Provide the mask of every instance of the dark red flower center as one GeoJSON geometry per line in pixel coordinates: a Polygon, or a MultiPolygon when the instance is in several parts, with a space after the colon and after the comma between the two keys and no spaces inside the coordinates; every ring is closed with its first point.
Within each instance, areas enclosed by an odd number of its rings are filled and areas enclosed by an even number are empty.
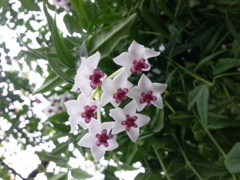
{"type": "Polygon", "coordinates": [[[130,70],[132,73],[142,74],[142,70],[146,69],[150,66],[146,63],[144,62],[147,61],[143,58],[139,59],[141,60],[135,60],[133,61],[133,65],[130,70]]]}
{"type": "Polygon", "coordinates": [[[112,138],[112,135],[108,135],[107,130],[105,129],[103,129],[101,134],[96,134],[96,136],[95,136],[98,140],[96,144],[98,146],[102,145],[102,144],[106,147],[110,146],[109,145],[108,140],[112,138]]]}
{"type": "Polygon", "coordinates": [[[121,103],[121,101],[127,99],[126,93],[127,94],[128,93],[128,89],[126,88],[123,89],[119,88],[115,94],[113,95],[113,99],[114,98],[116,103],[121,103]]]}
{"type": "Polygon", "coordinates": [[[141,93],[141,97],[142,97],[139,102],[142,104],[145,103],[147,103],[148,106],[152,104],[151,103],[152,101],[156,101],[157,99],[157,97],[153,95],[153,92],[151,91],[147,91],[149,92],[143,92],[141,93]]]}
{"type": "Polygon", "coordinates": [[[96,120],[97,116],[96,112],[97,106],[96,105],[90,106],[88,105],[84,107],[85,113],[84,111],[81,115],[82,118],[85,118],[85,122],[88,123],[91,121],[91,118],[95,118],[96,120]]]}
{"type": "Polygon", "coordinates": [[[126,115],[126,120],[124,120],[120,123],[125,126],[126,126],[126,130],[128,131],[132,128],[131,127],[137,128],[139,126],[134,122],[137,120],[137,116],[134,116],[132,117],[128,115],[126,115]]]}
{"type": "Polygon", "coordinates": [[[104,76],[104,72],[97,68],[98,69],[94,69],[92,76],[91,74],[89,78],[91,80],[90,85],[94,90],[97,86],[101,86],[102,84],[101,78],[104,76]]]}

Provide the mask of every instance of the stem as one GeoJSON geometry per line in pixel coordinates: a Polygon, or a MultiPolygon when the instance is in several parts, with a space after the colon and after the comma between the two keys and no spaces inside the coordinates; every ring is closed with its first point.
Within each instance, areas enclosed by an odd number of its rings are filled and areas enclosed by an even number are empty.
{"type": "MultiPolygon", "coordinates": [[[[222,148],[220,146],[214,138],[208,129],[203,126],[203,127],[205,131],[208,135],[209,137],[217,148],[224,158],[225,159],[226,159],[226,155],[222,148]]],[[[232,174],[233,180],[237,180],[236,176],[234,175],[236,174],[232,174]]]]}
{"type": "Polygon", "coordinates": [[[107,77],[107,79],[112,79],[113,78],[120,73],[123,69],[123,67],[119,69],[107,77]]]}
{"type": "MultiPolygon", "coordinates": [[[[97,118],[101,123],[101,111],[100,108],[97,112],[97,118]]],[[[100,103],[101,97],[101,90],[99,89],[97,96],[97,101],[99,101],[100,103]]]]}
{"type": "Polygon", "coordinates": [[[162,169],[164,172],[164,174],[168,180],[172,180],[171,179],[168,174],[165,166],[160,156],[159,157],[159,152],[158,154],[157,150],[154,145],[152,145],[156,155],[157,155],[157,157],[162,169]]]}
{"type": "Polygon", "coordinates": [[[168,60],[179,68],[181,69],[190,75],[198,80],[203,82],[207,84],[208,86],[212,86],[213,84],[214,83],[210,82],[207,80],[193,73],[177,63],[171,60],[170,58],[166,57],[168,60]]]}
{"type": "Polygon", "coordinates": [[[198,178],[198,179],[203,180],[204,180],[192,165],[190,161],[188,159],[185,153],[177,139],[175,135],[172,133],[172,135],[174,138],[178,146],[183,157],[185,161],[187,166],[191,169],[198,178]]]}
{"type": "Polygon", "coordinates": [[[164,102],[165,104],[173,114],[174,113],[176,112],[169,103],[165,100],[164,102]]]}

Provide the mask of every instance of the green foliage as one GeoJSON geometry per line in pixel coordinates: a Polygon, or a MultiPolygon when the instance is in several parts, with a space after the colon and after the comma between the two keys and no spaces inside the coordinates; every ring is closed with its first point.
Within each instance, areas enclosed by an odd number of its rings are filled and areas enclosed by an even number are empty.
{"type": "MultiPolygon", "coordinates": [[[[122,0],[96,0],[95,4],[88,0],[71,0],[74,11],[65,13],[63,18],[69,34],[64,36],[57,24],[56,20],[63,9],[56,10],[56,19],[48,13],[55,9],[46,0],[43,7],[48,24],[36,31],[43,37],[37,40],[41,48],[32,49],[30,44],[32,40],[28,38],[23,41],[25,34],[19,34],[20,38],[28,49],[20,52],[18,58],[24,58],[29,65],[39,59],[43,59],[49,62],[49,73],[43,84],[35,93],[56,92],[57,87],[60,94],[71,89],[77,67],[80,62],[80,56],[91,55],[97,51],[102,53],[101,69],[107,73],[118,68],[112,63],[112,58],[125,51],[133,40],[156,50],[162,45],[165,49],[158,58],[148,60],[153,67],[147,75],[154,81],[168,84],[167,92],[163,94],[164,109],[156,110],[152,107],[147,108],[143,113],[151,117],[150,123],[142,129],[139,139],[136,143],[132,143],[124,133],[118,135],[119,148],[106,154],[106,159],[113,159],[119,166],[108,166],[102,171],[106,179],[116,179],[114,173],[118,170],[134,170],[133,166],[134,162],[140,162],[146,171],[137,175],[136,179],[177,179],[240,179],[239,145],[240,111],[240,47],[240,24],[239,20],[240,10],[240,1],[214,0],[210,1],[190,0],[181,1],[149,0],[132,1],[122,0]],[[50,39],[45,36],[48,32],[52,33],[50,39]],[[81,34],[81,38],[76,38],[75,33],[81,34]]],[[[26,143],[22,143],[24,147],[28,144],[35,146],[37,142],[28,140],[28,136],[23,129],[18,127],[19,116],[25,119],[31,120],[24,128],[28,133],[40,131],[42,138],[47,137],[47,141],[52,141],[55,146],[51,153],[43,151],[37,153],[41,161],[53,161],[60,167],[68,169],[68,172],[61,172],[57,174],[45,172],[48,179],[67,179],[69,175],[76,179],[84,179],[92,176],[79,168],[73,169],[68,165],[69,158],[74,156],[69,150],[69,144],[73,142],[73,147],[91,160],[88,156],[89,152],[77,145],[77,141],[86,133],[81,131],[78,136],[69,133],[70,127],[66,123],[68,117],[66,113],[58,114],[51,117],[43,123],[44,129],[38,130],[38,122],[34,116],[28,116],[30,110],[27,105],[20,109],[10,108],[14,101],[23,102],[22,96],[16,94],[9,88],[9,84],[26,95],[33,91],[33,87],[29,85],[28,79],[21,77],[15,72],[5,72],[1,82],[5,82],[7,94],[0,96],[0,115],[11,124],[11,128],[4,133],[6,137],[10,134],[17,139],[20,132],[22,138],[27,139],[26,143]],[[67,137],[67,141],[61,144],[57,141],[62,137],[67,137]]],[[[0,19],[1,25],[13,23],[12,29],[22,25],[23,21],[17,18],[17,13],[8,1],[0,1],[1,13],[0,19]],[[8,19],[4,14],[8,11],[14,19],[8,19]]],[[[27,12],[40,10],[38,4],[26,0],[21,3],[20,13],[27,9],[27,12]]],[[[109,106],[107,106],[102,121],[110,121],[109,106]]],[[[8,54],[8,47],[2,42],[0,46],[8,54]]],[[[27,19],[26,28],[32,30],[29,22],[33,19],[27,19]]],[[[0,175],[7,171],[0,168],[0,175]]],[[[36,71],[42,74],[40,65],[36,71]]],[[[136,81],[137,77],[133,77],[132,81],[136,81]]],[[[0,93],[4,94],[1,88],[0,93]]]]}

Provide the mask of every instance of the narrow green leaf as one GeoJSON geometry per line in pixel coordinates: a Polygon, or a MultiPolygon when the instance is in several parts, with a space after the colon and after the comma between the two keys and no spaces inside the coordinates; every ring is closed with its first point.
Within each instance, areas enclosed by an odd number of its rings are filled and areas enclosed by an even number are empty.
{"type": "Polygon", "coordinates": [[[188,110],[190,110],[196,102],[197,100],[197,95],[202,87],[202,85],[199,86],[195,88],[191,91],[190,92],[188,98],[188,110]]]}
{"type": "Polygon", "coordinates": [[[80,180],[87,179],[92,177],[94,176],[90,174],[85,171],[83,171],[83,170],[79,168],[76,168],[71,170],[71,175],[74,177],[72,178],[78,179],[82,179],[80,180]]]}
{"type": "Polygon", "coordinates": [[[240,65],[240,59],[227,58],[223,58],[219,60],[216,65],[214,69],[213,74],[216,75],[220,74],[234,67],[239,67],[240,65]]]}
{"type": "Polygon", "coordinates": [[[165,0],[158,0],[159,5],[163,11],[167,16],[173,20],[175,19],[174,15],[170,9],[169,8],[165,0]]]}
{"type": "Polygon", "coordinates": [[[181,125],[179,126],[184,126],[186,127],[190,125],[190,123],[194,117],[193,115],[187,112],[181,111],[180,112],[176,112],[170,115],[169,116],[170,121],[174,124],[181,125]]]}
{"type": "Polygon", "coordinates": [[[240,173],[240,152],[239,154],[240,150],[240,142],[237,142],[228,153],[225,160],[225,164],[227,168],[230,173],[240,173]]]}
{"type": "Polygon", "coordinates": [[[47,5],[44,3],[43,2],[43,7],[44,13],[46,17],[49,29],[50,29],[50,32],[53,28],[53,24],[54,22],[52,17],[49,13],[47,9],[47,5]]]}
{"type": "Polygon", "coordinates": [[[68,173],[66,172],[57,172],[59,173],[55,174],[48,179],[49,180],[67,180],[68,178],[68,173]]]}
{"type": "Polygon", "coordinates": [[[82,0],[70,0],[74,8],[78,13],[81,20],[81,22],[82,26],[86,29],[88,24],[90,20],[90,19],[87,12],[85,10],[84,5],[84,1],[82,0]]]}
{"type": "Polygon", "coordinates": [[[86,46],[90,55],[97,51],[101,51],[100,52],[103,58],[104,57],[110,53],[111,51],[118,43],[122,38],[123,36],[127,34],[128,31],[136,17],[136,14],[132,14],[132,15],[117,22],[110,25],[103,29],[98,33],[94,35],[86,42],[86,46]]]}
{"type": "Polygon", "coordinates": [[[207,85],[203,85],[200,90],[197,96],[197,107],[200,118],[200,120],[202,123],[202,124],[206,126],[208,121],[208,104],[209,94],[209,90],[207,85]]]}
{"type": "Polygon", "coordinates": [[[130,164],[131,164],[133,159],[136,154],[138,150],[138,145],[135,143],[129,143],[127,152],[126,157],[127,155],[127,162],[125,163],[130,164]]]}
{"type": "Polygon", "coordinates": [[[39,93],[43,93],[54,89],[56,87],[60,85],[65,81],[59,77],[55,74],[56,73],[52,71],[51,73],[50,71],[50,73],[43,83],[40,88],[39,88],[32,93],[36,94],[39,93]]]}
{"type": "Polygon", "coordinates": [[[66,14],[63,19],[64,22],[69,33],[72,34],[75,32],[77,33],[81,33],[79,34],[83,33],[83,30],[79,21],[76,17],[72,15],[66,14]]]}
{"type": "MultiPolygon", "coordinates": [[[[74,83],[74,81],[73,77],[63,71],[65,70],[66,72],[66,69],[63,64],[59,61],[59,59],[48,58],[49,65],[50,65],[52,69],[59,77],[68,82],[72,84],[74,83]]],[[[72,68],[67,70],[70,71],[76,72],[76,70],[72,68]]]]}
{"type": "Polygon", "coordinates": [[[228,10],[226,12],[225,18],[226,16],[226,24],[230,32],[239,43],[240,43],[240,39],[239,34],[235,29],[231,20],[229,17],[228,10]]]}
{"type": "Polygon", "coordinates": [[[52,36],[56,50],[58,56],[62,63],[66,65],[68,67],[73,68],[75,67],[74,60],[73,56],[72,55],[62,39],[62,38],[59,34],[56,23],[56,18],[55,18],[52,31],[52,36]]]}
{"type": "Polygon", "coordinates": [[[52,150],[51,154],[56,155],[60,155],[61,153],[65,153],[68,149],[69,144],[66,142],[65,143],[59,144],[56,148],[52,150]]]}
{"type": "Polygon", "coordinates": [[[166,27],[162,24],[164,24],[160,19],[155,17],[147,8],[142,2],[141,10],[140,8],[141,12],[141,14],[144,19],[151,27],[151,28],[157,32],[160,32],[163,36],[168,37],[169,35],[168,31],[163,27],[166,27]]]}
{"type": "Polygon", "coordinates": [[[206,57],[201,60],[200,61],[194,69],[194,73],[195,72],[205,64],[211,60],[215,57],[227,51],[228,50],[221,50],[223,51],[219,51],[213,54],[210,54],[210,55],[206,57]]]}
{"type": "Polygon", "coordinates": [[[61,112],[63,113],[59,113],[52,116],[48,118],[48,121],[53,122],[66,122],[68,120],[69,116],[66,112],[61,112]]]}
{"type": "Polygon", "coordinates": [[[157,133],[161,131],[164,125],[164,110],[162,109],[158,109],[156,110],[155,110],[152,116],[153,118],[152,117],[150,125],[152,132],[157,133]]]}

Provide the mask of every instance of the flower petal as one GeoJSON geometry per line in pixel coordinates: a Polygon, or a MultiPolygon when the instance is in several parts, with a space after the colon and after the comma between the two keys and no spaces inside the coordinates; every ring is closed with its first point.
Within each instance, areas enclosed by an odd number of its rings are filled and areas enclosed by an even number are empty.
{"type": "Polygon", "coordinates": [[[133,127],[128,131],[126,131],[128,135],[133,142],[136,142],[138,138],[139,134],[139,128],[133,128],[133,127]]]}
{"type": "Polygon", "coordinates": [[[153,91],[155,91],[161,94],[163,92],[167,89],[167,84],[155,83],[153,83],[153,91]]]}
{"type": "Polygon", "coordinates": [[[74,116],[70,116],[69,119],[70,124],[71,128],[71,132],[70,130],[71,133],[76,129],[78,124],[79,124],[80,120],[80,117],[79,119],[76,115],[74,116]]]}
{"type": "Polygon", "coordinates": [[[125,130],[125,125],[124,127],[121,123],[121,121],[115,121],[112,131],[112,134],[117,134],[125,130]]]}
{"type": "Polygon", "coordinates": [[[85,134],[82,138],[78,143],[79,146],[88,147],[90,148],[94,146],[95,143],[96,145],[96,141],[92,140],[94,139],[94,136],[92,134],[89,133],[85,134]]]}
{"type": "Polygon", "coordinates": [[[163,103],[162,98],[160,95],[155,96],[157,97],[157,100],[156,101],[152,101],[152,104],[159,108],[160,109],[164,108],[163,107],[163,103]]]}
{"type": "Polygon", "coordinates": [[[92,69],[96,69],[100,60],[101,56],[101,55],[97,50],[97,52],[87,58],[87,62],[88,66],[92,69]]]}
{"type": "Polygon", "coordinates": [[[90,85],[90,82],[86,82],[88,83],[83,84],[80,86],[80,90],[87,96],[89,97],[91,95],[92,89],[90,85]]]}
{"type": "Polygon", "coordinates": [[[143,93],[145,91],[152,90],[152,83],[150,79],[144,74],[143,73],[140,79],[139,78],[138,86],[142,91],[143,93]]]}
{"type": "Polygon", "coordinates": [[[136,101],[131,101],[131,102],[127,104],[124,108],[124,111],[127,116],[127,114],[131,115],[136,113],[136,110],[137,106],[136,101]]]}
{"type": "Polygon", "coordinates": [[[97,160],[97,162],[104,156],[105,152],[105,148],[102,146],[98,146],[94,145],[91,149],[92,154],[96,162],[97,160]]]}
{"type": "Polygon", "coordinates": [[[108,140],[109,146],[105,148],[106,151],[110,151],[117,148],[118,146],[118,142],[117,144],[116,140],[112,139],[110,139],[108,140]]]}
{"type": "Polygon", "coordinates": [[[130,72],[130,68],[132,67],[132,63],[134,60],[134,58],[130,53],[124,52],[122,53],[118,56],[114,58],[113,59],[114,62],[118,65],[125,67],[126,70],[130,72]]]}
{"type": "Polygon", "coordinates": [[[65,105],[67,109],[67,112],[70,116],[71,115],[78,113],[80,108],[81,108],[81,104],[76,100],[71,100],[64,103],[64,105],[65,105]]]}
{"type": "Polygon", "coordinates": [[[160,54],[160,52],[157,52],[151,49],[147,48],[145,48],[144,53],[144,58],[147,59],[153,57],[159,56],[160,54]]]}
{"type": "Polygon", "coordinates": [[[140,44],[135,41],[133,41],[130,46],[129,45],[128,52],[135,58],[132,60],[136,59],[136,60],[140,59],[144,57],[145,49],[145,47],[144,46],[140,44]]]}
{"type": "Polygon", "coordinates": [[[145,115],[139,114],[137,114],[137,118],[136,125],[137,123],[138,127],[141,127],[148,123],[150,121],[150,117],[149,117],[145,115]]]}
{"type": "Polygon", "coordinates": [[[89,132],[95,134],[96,136],[97,133],[101,133],[102,129],[102,125],[100,121],[98,120],[94,121],[92,121],[90,127],[89,128],[89,132]]]}
{"type": "Polygon", "coordinates": [[[111,116],[112,114],[113,119],[117,121],[121,121],[125,119],[125,115],[124,111],[120,108],[115,108],[117,109],[111,109],[110,112],[111,116]]]}
{"type": "Polygon", "coordinates": [[[114,123],[115,122],[104,122],[106,123],[102,123],[102,130],[104,129],[108,130],[107,131],[108,134],[113,127],[114,123]]]}

